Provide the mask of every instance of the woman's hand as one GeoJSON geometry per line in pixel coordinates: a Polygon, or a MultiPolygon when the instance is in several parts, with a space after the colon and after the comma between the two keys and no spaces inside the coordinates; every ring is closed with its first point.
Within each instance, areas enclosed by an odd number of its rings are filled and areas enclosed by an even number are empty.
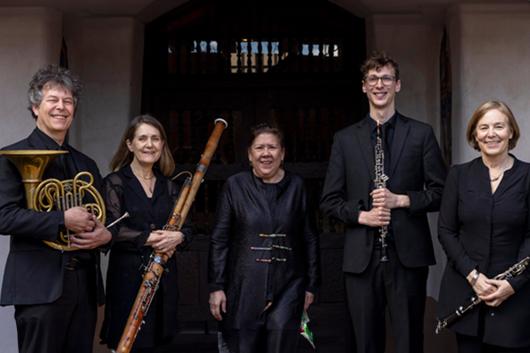
{"type": "Polygon", "coordinates": [[[314,301],[314,294],[310,292],[306,291],[305,294],[304,307],[304,311],[307,311],[309,307],[314,301]]]}
{"type": "Polygon", "coordinates": [[[485,304],[489,306],[496,307],[503,303],[503,302],[516,292],[507,280],[500,280],[488,279],[485,281],[496,289],[493,292],[487,295],[479,296],[481,300],[485,301],[485,304]]]}
{"type": "Polygon", "coordinates": [[[209,299],[210,311],[212,315],[216,320],[221,321],[222,319],[222,313],[226,313],[226,296],[224,291],[223,290],[219,290],[210,293],[209,299]]]}
{"type": "Polygon", "coordinates": [[[472,275],[475,270],[473,270],[467,277],[468,282],[469,282],[472,287],[472,288],[479,298],[488,295],[492,293],[496,290],[496,287],[488,283],[488,277],[481,273],[478,274],[478,278],[477,279],[473,284],[472,275]]]}
{"type": "Polygon", "coordinates": [[[171,257],[177,246],[184,241],[184,235],[182,232],[178,231],[154,230],[156,231],[151,232],[149,236],[146,241],[146,245],[151,246],[155,251],[162,252],[167,254],[171,257]]]}

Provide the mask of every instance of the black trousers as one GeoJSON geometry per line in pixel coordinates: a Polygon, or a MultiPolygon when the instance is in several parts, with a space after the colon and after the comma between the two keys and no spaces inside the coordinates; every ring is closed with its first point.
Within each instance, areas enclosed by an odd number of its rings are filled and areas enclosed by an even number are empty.
{"type": "Polygon", "coordinates": [[[97,308],[95,291],[94,270],[90,268],[79,268],[72,270],[65,270],[63,294],[59,299],[52,303],[37,305],[15,305],[15,317],[17,329],[19,353],[92,353],[93,344],[97,313],[97,308]]]}
{"type": "Polygon", "coordinates": [[[457,339],[458,353],[530,353],[530,347],[514,348],[509,348],[496,346],[483,343],[480,337],[470,336],[459,334],[457,332],[456,337],[457,339]]]}
{"type": "Polygon", "coordinates": [[[396,346],[395,353],[423,353],[423,327],[428,267],[414,268],[406,268],[401,265],[392,244],[388,246],[389,262],[380,263],[380,250],[375,250],[368,268],[362,274],[345,273],[345,282],[348,304],[355,334],[357,353],[383,353],[385,349],[386,334],[385,329],[385,310],[388,306],[396,346]]]}

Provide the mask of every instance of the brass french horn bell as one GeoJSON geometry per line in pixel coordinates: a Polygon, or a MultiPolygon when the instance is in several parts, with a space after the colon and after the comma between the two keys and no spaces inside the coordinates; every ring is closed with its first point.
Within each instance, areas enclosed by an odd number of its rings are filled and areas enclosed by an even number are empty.
{"type": "MultiPolygon", "coordinates": [[[[49,162],[57,156],[68,153],[67,151],[49,150],[2,150],[0,155],[9,159],[17,168],[24,184],[27,207],[32,210],[48,212],[55,210],[66,210],[72,207],[82,206],[95,215],[100,222],[104,223],[106,218],[104,202],[101,196],[93,185],[94,177],[88,172],[80,172],[72,179],[65,180],[51,179],[42,180],[43,173],[49,162]],[[82,203],[87,195],[91,199],[89,203],[82,203]]],[[[79,249],[70,246],[69,242],[70,230],[65,232],[60,232],[57,241],[44,241],[48,246],[61,251],[71,251],[79,249]]]]}

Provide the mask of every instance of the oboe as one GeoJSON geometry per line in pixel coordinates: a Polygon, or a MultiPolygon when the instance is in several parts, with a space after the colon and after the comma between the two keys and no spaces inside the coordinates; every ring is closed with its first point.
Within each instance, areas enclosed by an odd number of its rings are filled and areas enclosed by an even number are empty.
{"type": "MultiPolygon", "coordinates": [[[[143,275],[143,280],[130,313],[116,352],[123,353],[128,353],[130,352],[153,298],[159,285],[161,277],[164,271],[164,267],[169,258],[169,254],[154,251],[151,255],[150,260],[143,275]]],[[[164,228],[166,230],[177,231],[181,229],[183,225],[196,194],[212,158],[224,129],[228,126],[227,122],[222,119],[216,119],[214,129],[206,145],[205,149],[197,166],[193,178],[186,178],[171,214],[164,228]]]]}
{"type": "MultiPolygon", "coordinates": [[[[445,328],[451,325],[458,320],[466,313],[482,302],[482,300],[478,296],[474,295],[463,305],[458,307],[454,312],[443,318],[437,321],[437,325],[435,329],[435,333],[438,334],[445,328]]],[[[530,257],[526,257],[520,261],[509,268],[505,271],[495,276],[494,279],[499,280],[503,280],[511,278],[519,275],[526,270],[530,262],[530,257]]]]}
{"type": "MultiPolygon", "coordinates": [[[[375,152],[375,171],[374,184],[375,188],[386,188],[386,183],[389,178],[385,173],[384,168],[384,149],[381,131],[381,125],[377,122],[376,135],[376,142],[374,150],[375,152]]],[[[388,234],[388,227],[387,225],[379,227],[379,242],[381,246],[381,253],[380,262],[387,262],[389,261],[386,238],[388,234]]]]}

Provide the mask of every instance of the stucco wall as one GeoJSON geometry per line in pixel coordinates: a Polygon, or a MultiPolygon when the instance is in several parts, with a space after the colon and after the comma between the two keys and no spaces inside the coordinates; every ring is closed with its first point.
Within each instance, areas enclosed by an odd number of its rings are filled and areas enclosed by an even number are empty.
{"type": "Polygon", "coordinates": [[[521,159],[530,161],[530,140],[528,134],[530,130],[530,97],[529,93],[530,71],[530,3],[521,5],[463,5],[452,7],[448,17],[453,53],[452,59],[454,64],[453,78],[456,96],[453,112],[454,121],[453,130],[453,160],[458,163],[467,161],[479,155],[465,142],[465,131],[467,123],[473,112],[482,102],[492,99],[502,100],[510,106],[520,125],[522,134],[519,144],[513,152],[521,159]]]}
{"type": "Polygon", "coordinates": [[[369,53],[373,50],[384,50],[399,63],[402,86],[402,90],[397,94],[396,107],[401,113],[431,124],[438,133],[439,115],[439,92],[438,61],[442,31],[440,25],[429,17],[421,14],[409,14],[387,15],[375,15],[370,17],[367,22],[368,28],[367,48],[369,53]]]}
{"type": "MultiPolygon", "coordinates": [[[[34,127],[34,121],[27,109],[27,85],[35,71],[40,67],[48,63],[58,63],[62,28],[62,15],[55,10],[40,8],[0,8],[0,69],[2,80],[0,80],[0,145],[3,146],[12,143],[29,134],[34,127]]],[[[13,316],[13,307],[0,307],[0,338],[1,346],[0,350],[4,353],[17,353],[17,339],[13,316]]],[[[9,247],[9,237],[3,235],[0,239],[0,284],[2,281],[4,266],[9,247]]]]}
{"type": "Polygon", "coordinates": [[[73,129],[72,143],[96,160],[103,175],[108,173],[108,165],[124,130],[132,116],[139,114],[140,106],[143,48],[143,25],[131,18],[119,17],[117,18],[80,18],[68,20],[65,27],[65,37],[70,48],[71,68],[81,76],[85,85],[83,97],[73,129]]]}

